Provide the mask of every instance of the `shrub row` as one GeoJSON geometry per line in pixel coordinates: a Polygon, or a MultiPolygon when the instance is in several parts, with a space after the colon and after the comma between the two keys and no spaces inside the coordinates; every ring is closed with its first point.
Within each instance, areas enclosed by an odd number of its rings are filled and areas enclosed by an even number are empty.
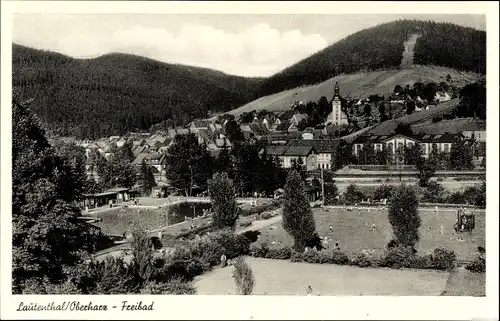
{"type": "Polygon", "coordinates": [[[264,244],[251,246],[250,253],[253,257],[284,260],[290,259],[293,262],[300,262],[324,264],[351,265],[361,267],[385,267],[397,269],[402,268],[449,270],[453,269],[456,265],[456,256],[453,251],[445,248],[437,248],[432,253],[421,256],[415,253],[412,248],[400,246],[389,248],[382,253],[364,251],[356,254],[351,258],[341,251],[337,250],[324,250],[318,251],[314,249],[299,254],[288,247],[270,247],[265,242],[264,244]]]}
{"type": "MultiPolygon", "coordinates": [[[[428,188],[416,187],[421,202],[423,202],[457,204],[469,204],[484,207],[486,198],[486,189],[485,185],[473,186],[467,188],[463,191],[451,192],[447,192],[443,186],[435,182],[430,182],[428,188]]],[[[375,188],[351,184],[341,196],[338,204],[343,205],[353,205],[367,199],[375,200],[386,199],[390,199],[395,189],[394,186],[383,184],[375,188]]]]}

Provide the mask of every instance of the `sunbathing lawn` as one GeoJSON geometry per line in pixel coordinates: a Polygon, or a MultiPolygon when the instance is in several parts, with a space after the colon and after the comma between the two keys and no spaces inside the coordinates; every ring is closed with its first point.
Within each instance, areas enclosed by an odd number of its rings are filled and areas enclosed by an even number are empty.
{"type": "MultiPolygon", "coordinates": [[[[374,249],[383,250],[392,236],[392,229],[388,219],[388,214],[386,210],[377,211],[373,209],[369,212],[365,209],[360,212],[356,209],[349,211],[345,209],[332,209],[325,211],[318,209],[313,209],[318,232],[321,237],[327,236],[336,241],[329,241],[328,246],[332,248],[337,240],[342,251],[349,255],[364,249],[374,249]],[[376,231],[372,232],[372,224],[376,225],[376,231]],[[333,226],[333,233],[328,229],[333,226]]],[[[453,225],[456,221],[456,215],[454,211],[441,211],[437,214],[427,209],[420,209],[422,224],[420,230],[420,240],[418,244],[418,252],[423,254],[440,246],[447,246],[454,250],[459,259],[464,259],[475,255],[478,246],[485,246],[485,228],[484,211],[476,212],[476,228],[470,235],[466,233],[460,233],[465,241],[457,241],[457,235],[453,235],[453,225]],[[440,225],[444,226],[444,235],[440,234],[440,225]]],[[[277,241],[284,245],[293,246],[293,239],[283,230],[281,221],[261,229],[261,235],[257,243],[277,241]]]]}
{"type": "MultiPolygon", "coordinates": [[[[371,295],[439,296],[446,288],[449,273],[429,270],[404,270],[364,268],[323,264],[293,263],[287,260],[272,260],[247,257],[246,261],[252,269],[255,279],[254,295],[306,295],[306,288],[310,285],[313,290],[313,294],[344,296],[371,295]]],[[[199,295],[212,295],[237,294],[232,275],[233,266],[217,269],[204,275],[197,277],[194,284],[199,295]]]]}

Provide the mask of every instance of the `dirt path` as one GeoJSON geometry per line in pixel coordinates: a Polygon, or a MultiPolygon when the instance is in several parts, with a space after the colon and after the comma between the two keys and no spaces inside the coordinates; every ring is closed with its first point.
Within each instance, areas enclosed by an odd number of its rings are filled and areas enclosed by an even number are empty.
{"type": "Polygon", "coordinates": [[[403,56],[401,64],[401,68],[409,68],[413,65],[414,55],[414,48],[417,41],[417,39],[421,36],[418,34],[412,34],[409,39],[405,42],[404,43],[404,47],[403,56]]]}

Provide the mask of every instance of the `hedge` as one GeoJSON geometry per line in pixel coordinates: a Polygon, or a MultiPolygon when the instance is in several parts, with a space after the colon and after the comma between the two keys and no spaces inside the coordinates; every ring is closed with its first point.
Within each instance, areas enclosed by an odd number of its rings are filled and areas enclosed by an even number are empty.
{"type": "MultiPolygon", "coordinates": [[[[372,251],[373,252],[365,251],[356,254],[350,259],[346,254],[338,250],[323,250],[319,251],[314,249],[301,253],[297,253],[290,248],[285,246],[269,246],[266,242],[259,245],[252,245],[250,249],[250,255],[259,258],[286,260],[290,259],[293,262],[303,262],[317,264],[325,264],[348,265],[363,267],[386,267],[396,269],[404,268],[446,270],[450,270],[456,267],[457,263],[455,253],[451,250],[444,248],[437,248],[432,253],[424,255],[419,255],[410,247],[396,246],[386,249],[383,253],[372,251]]],[[[470,270],[476,269],[481,271],[481,261],[478,259],[474,264],[470,264],[470,270]]]]}

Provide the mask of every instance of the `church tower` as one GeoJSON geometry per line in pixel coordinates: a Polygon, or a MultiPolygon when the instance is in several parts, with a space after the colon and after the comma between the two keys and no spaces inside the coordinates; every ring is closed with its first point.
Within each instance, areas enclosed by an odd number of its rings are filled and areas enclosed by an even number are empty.
{"type": "Polygon", "coordinates": [[[332,114],[331,120],[332,124],[337,126],[340,125],[348,125],[348,122],[346,114],[341,110],[341,102],[340,91],[339,86],[337,81],[334,88],[334,94],[332,102],[332,111],[331,116],[332,114]]]}

